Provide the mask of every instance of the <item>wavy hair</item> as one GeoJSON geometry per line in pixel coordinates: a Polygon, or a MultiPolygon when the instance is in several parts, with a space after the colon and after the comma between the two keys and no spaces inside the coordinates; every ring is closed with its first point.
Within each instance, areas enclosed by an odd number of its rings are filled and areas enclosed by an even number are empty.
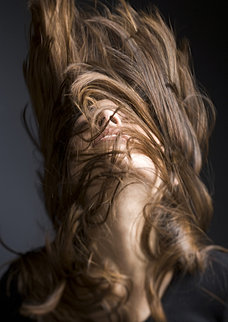
{"type": "Polygon", "coordinates": [[[192,273],[204,269],[209,249],[206,233],[212,215],[212,202],[207,190],[200,178],[200,169],[207,156],[208,140],[214,124],[215,114],[212,102],[198,88],[190,66],[188,44],[184,43],[178,48],[173,33],[163,20],[156,7],[139,14],[123,0],[112,10],[101,4],[95,9],[85,10],[77,8],[73,0],[29,0],[29,6],[32,16],[28,57],[24,65],[24,73],[38,125],[39,137],[39,148],[44,158],[43,170],[41,174],[44,198],[48,216],[51,220],[56,233],[54,240],[38,251],[30,252],[19,259],[18,289],[23,299],[21,313],[45,321],[129,321],[129,314],[126,306],[131,290],[131,280],[102,261],[95,260],[101,257],[93,231],[105,229],[108,218],[114,214],[116,200],[125,188],[123,184],[125,176],[132,182],[139,182],[151,188],[156,183],[147,179],[123,160],[131,158],[131,153],[136,150],[150,158],[155,166],[155,172],[161,182],[157,190],[152,193],[143,209],[144,224],[140,236],[140,247],[147,264],[145,284],[146,294],[152,317],[157,321],[166,321],[160,294],[163,280],[169,271],[179,270],[192,273]],[[110,120],[103,122],[102,115],[104,108],[99,106],[99,101],[107,99],[116,105],[112,113],[122,113],[127,120],[129,126],[123,127],[121,135],[129,137],[125,149],[119,149],[118,140],[108,149],[93,150],[93,142],[107,126],[110,120]],[[91,203],[86,196],[90,188],[99,184],[99,189],[91,197],[91,203]],[[118,284],[123,286],[124,292],[120,295],[115,291],[118,284]],[[82,149],[77,143],[80,137],[87,147],[82,149]],[[88,122],[81,124],[76,121],[82,115],[88,122]],[[137,124],[141,130],[137,131],[130,124],[137,124]],[[82,136],[85,131],[90,134],[86,139],[82,136]],[[89,267],[94,267],[93,274],[89,267]],[[90,113],[95,107],[95,113],[90,113]]]}

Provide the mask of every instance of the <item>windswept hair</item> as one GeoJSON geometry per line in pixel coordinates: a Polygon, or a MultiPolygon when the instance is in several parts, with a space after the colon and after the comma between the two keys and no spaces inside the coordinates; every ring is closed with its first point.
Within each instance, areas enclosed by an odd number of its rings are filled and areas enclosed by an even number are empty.
{"type": "Polygon", "coordinates": [[[55,239],[40,250],[31,252],[19,259],[18,289],[23,299],[21,310],[22,314],[36,318],[40,321],[129,321],[126,305],[131,289],[131,280],[95,259],[99,254],[92,231],[97,228],[102,229],[108,217],[112,215],[115,200],[124,188],[120,185],[125,176],[148,185],[154,185],[136,171],[120,166],[125,157],[131,159],[131,151],[136,150],[150,158],[155,166],[156,174],[162,180],[160,185],[143,209],[144,225],[140,236],[140,247],[147,261],[145,289],[152,316],[156,321],[166,321],[160,297],[161,282],[169,271],[195,272],[204,269],[209,248],[205,233],[210,222],[212,211],[212,202],[207,190],[200,178],[200,171],[207,156],[208,140],[214,124],[215,114],[211,101],[198,88],[190,67],[188,45],[183,43],[178,49],[173,33],[167,26],[156,8],[138,13],[123,0],[112,11],[100,3],[96,9],[84,10],[76,7],[73,0],[29,0],[29,6],[32,16],[28,57],[24,65],[24,73],[38,125],[39,137],[39,148],[44,158],[43,170],[41,176],[46,209],[56,233],[55,239]],[[91,144],[107,126],[107,121],[99,131],[96,125],[100,119],[102,110],[97,103],[105,98],[116,105],[114,113],[122,113],[130,124],[137,124],[143,130],[138,133],[129,126],[122,130],[129,138],[125,151],[118,149],[118,144],[113,143],[113,149],[92,153],[91,144]],[[98,193],[92,197],[93,202],[88,205],[85,199],[88,189],[98,181],[101,187],[98,193]],[[77,140],[85,130],[90,131],[90,137],[86,142],[88,149],[81,150],[77,145],[77,140]],[[91,122],[86,125],[78,125],[77,120],[80,115],[90,119],[90,110],[97,107],[91,122]],[[116,293],[116,284],[122,285],[125,290],[122,297],[116,293]],[[95,274],[90,273],[90,265],[95,266],[95,274]],[[110,186],[112,191],[107,194],[110,186]]]}

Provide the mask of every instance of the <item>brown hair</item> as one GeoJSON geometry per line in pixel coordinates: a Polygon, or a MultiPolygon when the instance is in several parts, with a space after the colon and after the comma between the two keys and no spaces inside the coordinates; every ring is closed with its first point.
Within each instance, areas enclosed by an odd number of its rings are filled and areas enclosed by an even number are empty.
{"type": "Polygon", "coordinates": [[[94,254],[99,255],[92,232],[97,227],[103,227],[108,217],[112,215],[116,199],[123,189],[121,182],[125,176],[153,187],[154,182],[147,182],[143,176],[129,168],[122,167],[123,158],[131,158],[131,151],[138,150],[152,160],[161,183],[157,191],[152,194],[143,211],[144,223],[140,239],[140,246],[147,261],[145,288],[152,315],[156,321],[166,321],[159,293],[164,278],[168,272],[178,269],[191,273],[204,268],[208,249],[205,232],[210,222],[212,211],[211,199],[199,175],[202,165],[207,155],[208,141],[215,118],[214,108],[208,97],[199,91],[189,65],[188,45],[177,48],[174,36],[154,7],[149,13],[142,12],[138,13],[123,0],[111,12],[105,5],[86,11],[76,8],[73,0],[30,0],[29,5],[32,16],[30,46],[27,60],[24,66],[24,72],[38,124],[39,134],[39,148],[44,157],[42,180],[46,209],[56,231],[54,242],[47,242],[46,247],[21,257],[18,261],[20,267],[18,285],[23,301],[21,312],[46,321],[129,321],[126,305],[132,287],[129,278],[94,260],[94,254]],[[98,107],[89,125],[77,125],[77,118],[83,114],[88,120],[90,111],[101,99],[108,99],[118,106],[113,113],[122,112],[130,123],[138,124],[142,130],[137,133],[128,126],[122,132],[130,137],[125,151],[118,149],[118,144],[113,144],[113,149],[94,153],[89,149],[80,150],[77,145],[78,139],[86,129],[92,133],[87,141],[88,148],[108,123],[98,131],[96,125],[103,110],[98,107]],[[93,202],[87,205],[85,197],[90,186],[98,182],[100,186],[99,192],[93,196],[93,202]],[[127,290],[122,297],[116,294],[115,287],[119,283],[127,290]],[[90,274],[89,268],[91,264],[96,266],[96,274],[90,274]],[[107,197],[107,187],[112,187],[111,192],[107,197]],[[154,240],[152,232],[157,232],[154,240]],[[99,177],[95,170],[99,168],[99,177]]]}

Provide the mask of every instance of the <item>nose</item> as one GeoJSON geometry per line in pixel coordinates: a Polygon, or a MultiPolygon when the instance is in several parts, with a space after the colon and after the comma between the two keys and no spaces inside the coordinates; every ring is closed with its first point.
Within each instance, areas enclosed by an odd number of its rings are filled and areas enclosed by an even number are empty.
{"type": "Polygon", "coordinates": [[[120,115],[116,112],[112,110],[107,109],[102,111],[98,119],[97,123],[99,127],[103,127],[106,123],[108,123],[107,126],[111,126],[116,127],[121,126],[121,120],[120,115]]]}

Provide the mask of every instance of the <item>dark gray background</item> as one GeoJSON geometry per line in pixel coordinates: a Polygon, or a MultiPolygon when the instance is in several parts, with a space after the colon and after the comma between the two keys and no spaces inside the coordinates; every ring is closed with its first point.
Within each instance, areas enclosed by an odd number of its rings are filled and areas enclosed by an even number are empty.
{"type": "MultiPolygon", "coordinates": [[[[0,171],[1,221],[0,232],[1,236],[8,245],[18,251],[26,251],[44,243],[44,231],[52,230],[45,216],[45,211],[37,192],[39,181],[36,175],[36,171],[40,163],[40,159],[30,141],[23,127],[21,120],[21,115],[24,106],[29,100],[22,72],[22,65],[27,49],[27,34],[29,22],[29,15],[26,8],[26,0],[16,0],[12,1],[1,1],[0,6],[0,99],[0,171]]],[[[176,32],[178,38],[185,36],[189,39],[197,78],[200,82],[206,88],[217,108],[217,124],[211,141],[210,158],[213,169],[212,179],[214,180],[215,192],[213,196],[215,208],[215,215],[211,226],[210,235],[216,243],[228,247],[227,187],[227,147],[227,130],[228,120],[226,99],[228,89],[227,74],[227,37],[226,33],[225,4],[218,1],[212,5],[204,1],[171,1],[157,0],[152,3],[157,5],[167,20],[170,20],[176,32]]],[[[0,265],[15,256],[0,246],[0,265]]],[[[144,7],[149,1],[130,1],[137,7],[144,7]]]]}

